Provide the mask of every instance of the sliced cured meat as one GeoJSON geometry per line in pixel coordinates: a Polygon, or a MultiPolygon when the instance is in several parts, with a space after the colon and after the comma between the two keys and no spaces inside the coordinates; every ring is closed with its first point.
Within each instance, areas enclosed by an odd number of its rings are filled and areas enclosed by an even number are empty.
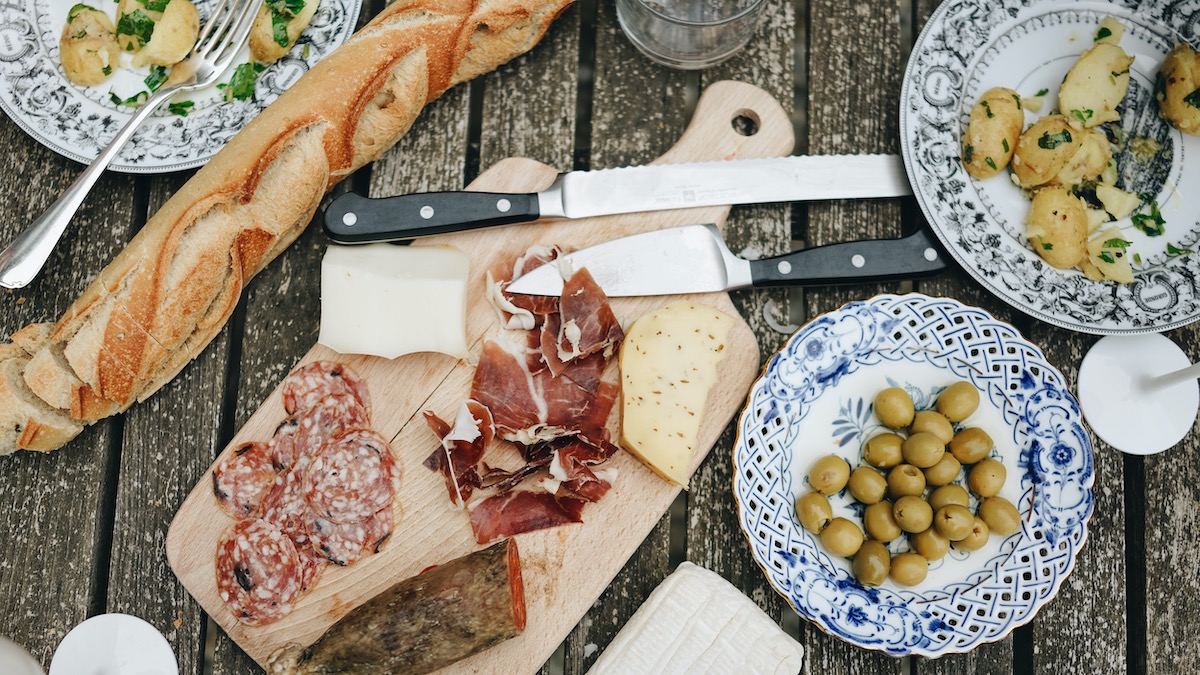
{"type": "Polygon", "coordinates": [[[542,422],[549,428],[568,430],[558,436],[576,435],[586,439],[593,445],[600,447],[609,440],[606,425],[619,390],[615,383],[599,382],[596,392],[588,392],[566,376],[555,378],[540,374],[537,379],[542,388],[547,414],[542,422]]]}
{"type": "Polygon", "coordinates": [[[548,464],[550,476],[559,484],[555,493],[559,498],[567,497],[594,503],[602,498],[611,487],[611,483],[594,472],[585,461],[593,455],[593,449],[580,442],[575,442],[555,451],[553,459],[548,464]]]}
{"type": "Polygon", "coordinates": [[[269,453],[263,444],[251,442],[238,447],[215,467],[212,474],[214,495],[224,511],[233,517],[239,519],[261,516],[263,501],[271,489],[277,474],[269,453]]]}
{"type": "Polygon", "coordinates": [[[369,420],[365,410],[354,396],[344,393],[327,396],[310,408],[301,416],[294,437],[292,454],[293,461],[301,465],[305,464],[317,454],[327,439],[345,430],[365,428],[369,427],[369,420]]]}
{"type": "Polygon", "coordinates": [[[312,548],[305,524],[305,515],[308,510],[308,506],[303,496],[301,470],[299,466],[294,466],[278,475],[263,504],[263,519],[275,525],[291,539],[298,549],[312,548]]]}
{"type": "Polygon", "coordinates": [[[531,330],[537,325],[540,316],[558,311],[558,298],[553,296],[531,296],[510,294],[505,289],[512,280],[538,267],[559,257],[561,251],[558,247],[535,246],[529,249],[522,256],[511,262],[503,261],[493,266],[487,273],[486,296],[496,311],[504,328],[531,330]]]}
{"type": "Polygon", "coordinates": [[[531,443],[536,439],[529,437],[528,431],[538,426],[544,417],[545,403],[526,365],[525,359],[520,347],[509,340],[503,338],[485,340],[472,383],[471,398],[485,405],[492,414],[498,435],[507,440],[531,443]]]}
{"type": "Polygon", "coordinates": [[[301,564],[302,593],[310,590],[318,581],[321,573],[327,564],[326,558],[319,552],[311,546],[298,546],[297,550],[301,564]]]}
{"type": "Polygon", "coordinates": [[[428,424],[441,441],[441,446],[425,460],[424,465],[431,470],[442,473],[451,501],[458,504],[465,503],[474,488],[480,486],[480,479],[475,467],[479,463],[488,444],[492,441],[495,431],[491,412],[482,404],[472,399],[461,403],[452,427],[431,411],[425,411],[424,415],[428,424]]]}
{"type": "Polygon", "coordinates": [[[583,268],[571,275],[564,283],[560,305],[561,325],[558,342],[559,358],[564,362],[596,353],[611,355],[613,348],[624,338],[624,333],[603,291],[596,283],[587,269],[583,268]]]}
{"type": "Polygon", "coordinates": [[[370,399],[366,385],[362,378],[349,367],[339,363],[327,361],[315,361],[296,369],[286,377],[282,385],[283,404],[289,415],[307,410],[329,395],[338,394],[349,394],[355,397],[364,411],[370,411],[370,399]]]}
{"type": "Polygon", "coordinates": [[[388,442],[372,430],[356,429],[343,432],[330,438],[312,461],[303,471],[303,495],[308,504],[320,517],[340,523],[355,523],[364,520],[391,503],[398,483],[398,469],[388,442]]]}
{"type": "Polygon", "coordinates": [[[291,415],[278,425],[272,438],[268,445],[272,463],[278,471],[283,471],[292,465],[295,460],[294,445],[295,435],[299,428],[300,415],[291,415]]]}
{"type": "Polygon", "coordinates": [[[391,535],[393,527],[393,510],[390,504],[363,521],[354,523],[339,523],[322,518],[310,509],[306,517],[306,526],[315,551],[330,562],[343,566],[350,565],[367,555],[378,552],[391,535]]]}
{"type": "Polygon", "coordinates": [[[238,521],[223,534],[219,542],[216,557],[216,579],[219,595],[240,622],[252,626],[265,625],[286,616],[302,589],[301,563],[295,546],[289,538],[275,526],[262,519],[238,521]]]}
{"type": "Polygon", "coordinates": [[[470,519],[472,529],[478,543],[485,544],[500,538],[572,523],[580,523],[584,501],[570,498],[558,498],[550,493],[517,490],[487,498],[471,506],[470,519]]]}

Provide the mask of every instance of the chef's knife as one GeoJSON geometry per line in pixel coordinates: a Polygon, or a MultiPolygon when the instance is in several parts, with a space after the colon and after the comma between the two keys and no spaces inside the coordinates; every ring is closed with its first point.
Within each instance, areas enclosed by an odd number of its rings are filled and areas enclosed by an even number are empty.
{"type": "Polygon", "coordinates": [[[668,164],[563,173],[543,192],[522,194],[467,192],[420,193],[373,199],[349,192],[335,199],[325,211],[324,226],[331,240],[348,244],[397,240],[549,218],[579,218],[626,213],[723,205],[838,199],[895,197],[912,194],[900,157],[895,155],[814,155],[683,164],[668,164]]]}
{"type": "MultiPolygon", "coordinates": [[[[856,241],[819,246],[761,260],[740,259],[729,250],[715,225],[691,225],[628,236],[566,254],[569,269],[587,268],[602,290],[611,297],[662,295],[724,291],[740,288],[861,283],[935,275],[946,268],[944,257],[926,228],[900,239],[856,241]]],[[[563,283],[558,261],[540,266],[512,282],[506,290],[513,293],[536,295],[560,295],[563,283]]]]}

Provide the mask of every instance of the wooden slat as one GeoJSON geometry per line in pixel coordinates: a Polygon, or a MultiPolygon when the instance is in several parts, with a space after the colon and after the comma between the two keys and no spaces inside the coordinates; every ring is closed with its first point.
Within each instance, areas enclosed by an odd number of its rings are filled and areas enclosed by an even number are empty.
{"type": "MultiPolygon", "coordinates": [[[[1192,609],[1200,600],[1200,565],[1197,561],[1194,533],[1200,528],[1200,471],[1194,458],[1200,455],[1200,437],[1195,426],[1180,444],[1160,454],[1148,457],[1144,460],[1145,505],[1144,550],[1145,568],[1145,603],[1143,608],[1130,603],[1129,613],[1144,612],[1146,644],[1145,673],[1179,672],[1183,673],[1200,671],[1200,622],[1196,622],[1192,609]]],[[[1169,336],[1183,348],[1193,362],[1200,361],[1200,329],[1191,327],[1171,332],[1169,336]]]]}
{"type": "MultiPolygon", "coordinates": [[[[65,633],[102,607],[105,571],[98,566],[107,557],[112,487],[106,484],[107,469],[114,460],[113,435],[118,422],[108,420],[89,429],[63,449],[47,455],[23,452],[0,458],[0,508],[8,517],[0,533],[0,633],[28,648],[45,666],[65,633]]],[[[55,321],[131,235],[134,209],[134,179],[110,173],[102,178],[73,221],[39,277],[27,288],[0,293],[0,337],[4,338],[30,322],[55,321]]],[[[0,245],[5,245],[56,200],[83,168],[34,142],[7,117],[0,116],[0,154],[6,166],[4,197],[0,202],[0,245]]]]}
{"type": "MultiPolygon", "coordinates": [[[[1126,673],[1126,583],[1124,483],[1123,455],[1093,437],[1095,465],[1095,512],[1088,526],[1088,539],[1080,554],[1075,567],[1055,598],[1040,610],[1033,624],[1034,653],[1033,660],[1034,672],[1047,674],[1068,672],[1109,673],[1126,673]]],[[[1043,348],[1049,361],[1059,369],[1072,390],[1077,377],[1079,363],[1096,338],[1037,323],[1028,333],[1029,340],[1043,348]]]]}
{"type": "MultiPolygon", "coordinates": [[[[596,15],[595,58],[591,134],[590,169],[597,169],[646,163],[659,156],[675,143],[688,122],[685,113],[686,74],[652,64],[630,44],[619,28],[613,3],[601,2],[596,15]]],[[[669,572],[669,515],[664,517],[566,641],[564,672],[568,674],[584,673],[655,587],[669,572]]]]}
{"type": "MultiPolygon", "coordinates": [[[[882,152],[898,152],[898,103],[904,54],[900,45],[899,0],[866,4],[852,3],[841,0],[814,0],[809,3],[808,151],[812,154],[882,152]]],[[[901,212],[898,200],[875,200],[863,202],[835,202],[808,206],[807,245],[812,246],[856,239],[894,238],[901,234],[901,212]]],[[[805,623],[804,638],[807,650],[808,673],[900,673],[900,661],[875,652],[860,650],[805,623]]],[[[846,302],[900,289],[896,283],[853,287],[845,290],[815,290],[805,294],[809,317],[837,308],[846,302]]]]}
{"type": "MultiPolygon", "coordinates": [[[[201,673],[204,618],[198,604],[179,583],[167,564],[164,542],[168,526],[190,488],[209,465],[223,442],[219,437],[230,339],[226,328],[207,349],[176,378],[146,402],[136,405],[126,414],[119,468],[108,589],[108,611],[132,614],[146,620],[166,636],[175,652],[181,674],[201,673]]],[[[177,174],[148,181],[151,186],[146,216],[156,211],[189,175],[177,174]]]]}

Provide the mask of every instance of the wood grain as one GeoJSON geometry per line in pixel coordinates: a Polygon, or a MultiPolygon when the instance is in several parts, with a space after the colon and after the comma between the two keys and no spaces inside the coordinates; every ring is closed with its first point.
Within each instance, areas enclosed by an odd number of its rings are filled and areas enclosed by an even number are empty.
{"type": "MultiPolygon", "coordinates": [[[[397,499],[398,520],[391,547],[351,568],[326,570],[320,582],[288,618],[260,629],[241,626],[216,595],[212,560],[218,536],[229,524],[212,497],[207,473],[186,500],[168,534],[167,549],[173,570],[214,619],[259,663],[288,640],[308,644],[340,616],[396,581],[440,561],[477,549],[466,518],[446,502],[441,478],[420,466],[435,443],[418,412],[426,407],[447,416],[468,394],[473,366],[436,354],[420,354],[391,361],[370,357],[339,357],[366,378],[378,403],[372,412],[374,428],[392,440],[405,484],[397,499]]],[[[521,543],[530,619],[526,633],[451,669],[460,672],[533,672],[544,662],[651,530],[679,489],[659,479],[628,455],[620,452],[610,462],[622,478],[605,500],[588,508],[585,527],[556,529],[522,535],[521,543]]],[[[770,96],[746,84],[727,83],[716,87],[700,102],[694,122],[666,157],[694,159],[727,156],[756,157],[775,155],[791,147],[791,132],[786,116],[770,96]],[[740,137],[725,123],[737,109],[753,108],[763,121],[763,131],[753,137],[740,137]]],[[[477,231],[419,243],[450,243],[471,255],[473,262],[468,288],[482,288],[485,271],[494,260],[513,258],[534,243],[559,240],[583,247],[616,236],[686,223],[698,215],[711,222],[723,222],[728,207],[595,219],[590,222],[552,222],[477,231]]],[[[710,396],[701,431],[700,447],[708,449],[738,408],[757,369],[758,351],[748,327],[739,321],[730,338],[730,353],[721,363],[722,376],[710,396]]],[[[490,168],[470,187],[500,191],[531,191],[549,185],[557,171],[528,159],[509,159],[490,168]]],[[[283,414],[277,389],[234,437],[226,452],[245,440],[268,438],[283,414]]],[[[480,293],[468,297],[467,330],[469,345],[497,330],[496,314],[480,293]]],[[[614,310],[625,322],[669,301],[663,298],[632,298],[613,301],[614,310]]],[[[709,294],[701,301],[735,312],[726,294],[709,294]]],[[[303,359],[340,358],[322,346],[316,346],[303,359]]]]}

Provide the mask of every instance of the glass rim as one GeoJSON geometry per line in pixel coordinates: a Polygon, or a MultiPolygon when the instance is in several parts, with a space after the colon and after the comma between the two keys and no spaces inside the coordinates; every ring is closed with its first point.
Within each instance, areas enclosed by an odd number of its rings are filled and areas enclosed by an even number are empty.
{"type": "Polygon", "coordinates": [[[759,9],[765,4],[767,0],[754,0],[740,11],[727,17],[713,21],[697,21],[682,19],[665,14],[654,8],[651,3],[646,0],[630,0],[664,21],[683,26],[702,27],[709,27],[720,26],[738,20],[759,9]]]}

